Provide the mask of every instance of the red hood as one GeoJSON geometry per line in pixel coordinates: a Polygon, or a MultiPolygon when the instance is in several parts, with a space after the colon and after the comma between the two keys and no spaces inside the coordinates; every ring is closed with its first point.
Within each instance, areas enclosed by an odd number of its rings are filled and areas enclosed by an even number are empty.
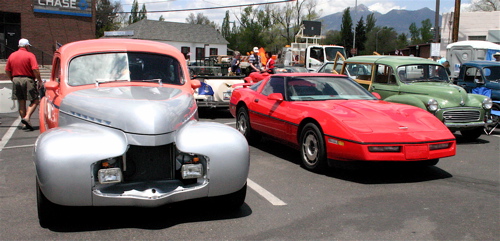
{"type": "MultiPolygon", "coordinates": [[[[352,134],[353,136],[345,138],[357,141],[370,142],[406,142],[451,139],[455,138],[445,125],[430,113],[425,110],[415,107],[407,105],[391,103],[383,101],[363,100],[333,100],[335,101],[316,102],[312,101],[306,103],[312,107],[318,108],[323,110],[339,122],[342,122],[346,127],[346,132],[352,134]]],[[[342,137],[334,133],[328,133],[328,128],[325,128],[325,134],[329,134],[333,136],[342,137]]]]}

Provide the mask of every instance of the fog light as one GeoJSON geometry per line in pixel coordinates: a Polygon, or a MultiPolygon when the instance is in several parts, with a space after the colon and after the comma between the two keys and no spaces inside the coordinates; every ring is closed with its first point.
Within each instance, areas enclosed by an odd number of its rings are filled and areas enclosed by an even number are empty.
{"type": "Polygon", "coordinates": [[[98,171],[98,175],[99,183],[103,184],[116,183],[121,182],[122,180],[122,173],[120,169],[121,168],[109,168],[105,169],[101,169],[98,171]]]}
{"type": "Polygon", "coordinates": [[[199,178],[203,176],[203,165],[201,164],[184,164],[181,169],[182,177],[184,179],[190,179],[199,178]]]}
{"type": "Polygon", "coordinates": [[[400,146],[369,146],[368,149],[371,152],[400,152],[401,148],[400,146]]]}
{"type": "Polygon", "coordinates": [[[451,143],[443,143],[439,144],[431,144],[429,147],[430,150],[436,150],[449,148],[450,144],[451,143]]]}

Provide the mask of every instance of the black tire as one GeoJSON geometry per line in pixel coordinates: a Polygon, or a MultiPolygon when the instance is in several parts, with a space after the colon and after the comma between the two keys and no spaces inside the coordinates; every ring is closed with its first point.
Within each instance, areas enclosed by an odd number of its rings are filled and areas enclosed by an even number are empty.
{"type": "Polygon", "coordinates": [[[483,127],[479,127],[481,128],[477,128],[468,130],[461,130],[460,132],[465,140],[468,141],[474,141],[480,137],[484,132],[484,128],[483,127]]]}
{"type": "Polygon", "coordinates": [[[254,131],[251,127],[250,121],[247,108],[245,107],[241,107],[237,109],[236,124],[236,129],[245,136],[245,137],[250,144],[254,144],[258,142],[260,139],[260,135],[254,131]]]}
{"type": "Polygon", "coordinates": [[[36,183],[37,199],[37,207],[39,223],[41,227],[45,228],[49,227],[55,223],[57,214],[58,214],[60,206],[53,203],[46,198],[42,192],[37,181],[36,183]]]}
{"type": "Polygon", "coordinates": [[[433,159],[429,160],[426,160],[421,162],[421,165],[424,166],[435,166],[439,161],[439,159],[433,159]]]}
{"type": "Polygon", "coordinates": [[[220,208],[226,210],[235,210],[240,208],[244,203],[246,197],[247,187],[247,183],[245,183],[245,185],[239,190],[233,193],[226,195],[218,197],[217,196],[216,205],[220,208]]]}
{"type": "Polygon", "coordinates": [[[324,141],[323,135],[319,128],[313,123],[309,123],[304,126],[301,132],[300,137],[300,150],[302,165],[307,169],[314,172],[323,172],[327,168],[326,147],[324,141]]]}

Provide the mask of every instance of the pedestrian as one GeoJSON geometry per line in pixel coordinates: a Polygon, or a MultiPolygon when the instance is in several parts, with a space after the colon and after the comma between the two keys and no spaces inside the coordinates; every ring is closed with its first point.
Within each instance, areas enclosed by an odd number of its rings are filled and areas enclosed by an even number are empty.
{"type": "Polygon", "coordinates": [[[265,68],[265,72],[272,74],[276,73],[274,72],[275,66],[275,62],[273,58],[271,57],[273,56],[272,52],[267,51],[266,54],[267,62],[265,68]]]}
{"type": "Polygon", "coordinates": [[[250,65],[250,72],[260,72],[261,70],[261,59],[259,55],[258,56],[259,50],[259,48],[258,47],[254,47],[253,50],[253,54],[250,55],[248,60],[250,65]]]}
{"type": "Polygon", "coordinates": [[[449,61],[446,61],[441,64],[444,66],[444,67],[448,75],[448,76],[452,74],[451,73],[449,61]]]}
{"type": "Polygon", "coordinates": [[[494,57],[496,62],[500,62],[500,52],[497,52],[493,54],[493,59],[494,57]]]}
{"type": "Polygon", "coordinates": [[[39,92],[38,90],[42,83],[38,65],[35,55],[29,51],[30,44],[28,40],[24,38],[19,40],[18,47],[20,48],[9,56],[5,69],[7,76],[13,83],[12,99],[18,101],[19,107],[19,113],[21,117],[21,122],[25,125],[21,128],[33,131],[34,129],[31,124],[30,119],[37,107],[40,101],[39,98],[39,92]],[[26,101],[30,101],[29,107],[26,107],[26,101]]]}
{"type": "Polygon", "coordinates": [[[238,51],[235,51],[234,53],[234,57],[231,62],[231,73],[233,73],[235,75],[241,75],[241,70],[240,66],[241,60],[240,61],[241,55],[242,54],[238,51]]]}

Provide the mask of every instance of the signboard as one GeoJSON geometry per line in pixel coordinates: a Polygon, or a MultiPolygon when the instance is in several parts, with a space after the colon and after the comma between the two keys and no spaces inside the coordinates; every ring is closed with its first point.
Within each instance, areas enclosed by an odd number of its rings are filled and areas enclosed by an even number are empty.
{"type": "Polygon", "coordinates": [[[431,56],[436,57],[440,57],[440,43],[431,43],[431,56]]]}
{"type": "Polygon", "coordinates": [[[303,34],[306,36],[320,36],[321,34],[321,22],[317,21],[307,21],[305,20],[302,22],[304,27],[303,34]]]}
{"type": "Polygon", "coordinates": [[[57,14],[77,16],[88,17],[92,17],[92,0],[32,0],[34,12],[42,13],[57,14]]]}

